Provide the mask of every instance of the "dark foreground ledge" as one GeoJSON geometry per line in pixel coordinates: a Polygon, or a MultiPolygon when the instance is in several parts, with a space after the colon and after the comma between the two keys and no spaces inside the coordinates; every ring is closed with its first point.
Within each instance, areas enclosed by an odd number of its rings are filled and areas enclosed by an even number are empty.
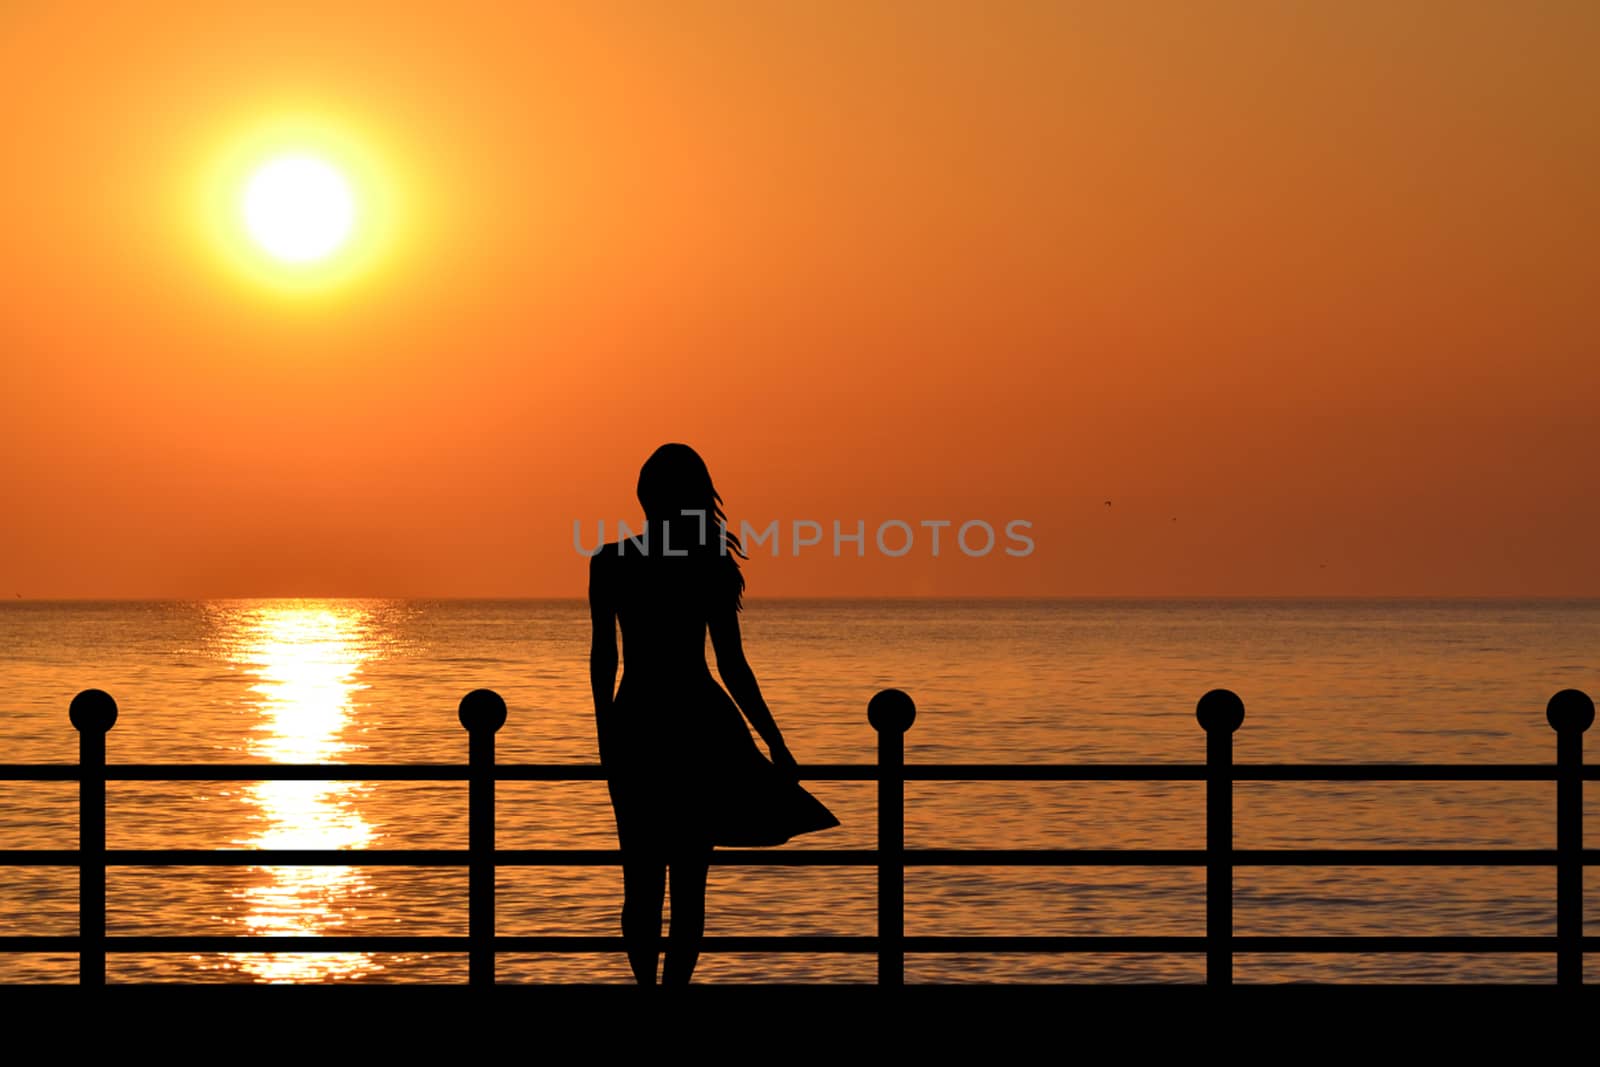
{"type": "Polygon", "coordinates": [[[1482,1053],[1486,1042],[1507,1042],[1525,1050],[1585,1034],[1600,1002],[1600,987],[1508,986],[1111,986],[913,986],[891,991],[871,986],[699,986],[671,990],[582,985],[469,987],[408,985],[272,986],[109,986],[100,990],[63,986],[0,986],[0,1012],[13,1039],[31,1032],[77,1048],[81,1043],[224,1054],[281,1050],[312,1056],[450,1049],[462,1058],[475,1053],[608,1061],[616,1051],[656,1049],[663,1062],[790,1063],[801,1053],[853,1062],[863,1054],[883,1059],[973,1049],[1008,1058],[1045,1047],[1064,1060],[1110,1063],[1124,1056],[1222,1054],[1254,1048],[1280,1056],[1318,1056],[1335,1048],[1438,1053],[1447,1047],[1482,1053]]]}

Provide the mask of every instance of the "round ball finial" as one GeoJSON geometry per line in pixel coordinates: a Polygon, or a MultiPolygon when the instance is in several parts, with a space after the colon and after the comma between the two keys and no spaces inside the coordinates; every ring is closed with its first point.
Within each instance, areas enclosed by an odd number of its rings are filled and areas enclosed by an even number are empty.
{"type": "Polygon", "coordinates": [[[898,689],[891,688],[880,691],[868,702],[868,722],[880,733],[888,730],[903,733],[910,728],[916,717],[915,704],[908,694],[898,689]]]}
{"type": "Polygon", "coordinates": [[[491,689],[476,689],[465,695],[459,705],[459,721],[470,732],[487,731],[491,733],[498,731],[507,719],[507,707],[502,697],[491,689]]]}
{"type": "Polygon", "coordinates": [[[1198,700],[1196,716],[1199,723],[1207,733],[1222,729],[1230,733],[1236,731],[1244,720],[1245,711],[1242,700],[1231,690],[1221,688],[1208,691],[1198,700]]]}
{"type": "Polygon", "coordinates": [[[1547,720],[1550,726],[1559,733],[1572,732],[1582,733],[1592,725],[1595,719],[1595,707],[1592,699],[1581,690],[1568,688],[1560,691],[1553,695],[1547,705],[1547,720]]]}
{"type": "Polygon", "coordinates": [[[78,731],[106,733],[111,729],[119,716],[115,700],[107,693],[98,689],[87,689],[76,695],[71,702],[69,709],[69,717],[72,724],[78,731]]]}

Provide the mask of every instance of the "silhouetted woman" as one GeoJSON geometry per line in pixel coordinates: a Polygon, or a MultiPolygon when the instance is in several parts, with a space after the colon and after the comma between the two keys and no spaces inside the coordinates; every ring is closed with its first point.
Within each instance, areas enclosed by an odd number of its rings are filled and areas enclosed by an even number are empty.
{"type": "Polygon", "coordinates": [[[670,870],[672,917],[661,984],[687,984],[697,961],[704,925],[704,893],[712,847],[780,845],[794,835],[838,825],[837,819],[798,783],[796,767],[743,652],[738,619],[744,585],[739,541],[727,528],[720,497],[700,456],[685,444],[666,444],[654,452],[641,469],[636,493],[647,517],[643,534],[601,546],[590,562],[589,596],[593,625],[591,676],[601,760],[608,780],[623,859],[624,897],[622,928],[632,970],[640,984],[654,985],[661,937],[663,899],[670,870]],[[725,692],[707,669],[704,641],[709,630],[725,692]],[[623,638],[623,676],[613,695],[618,663],[617,625],[623,638]],[[756,747],[745,718],[767,744],[770,761],[756,747]]]}

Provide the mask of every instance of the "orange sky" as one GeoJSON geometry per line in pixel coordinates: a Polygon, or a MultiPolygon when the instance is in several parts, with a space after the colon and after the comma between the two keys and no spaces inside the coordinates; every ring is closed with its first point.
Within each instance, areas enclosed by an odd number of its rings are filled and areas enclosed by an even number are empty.
{"type": "Polygon", "coordinates": [[[1591,436],[1600,386],[1600,73],[1600,5],[1589,3],[553,4],[539,16],[453,3],[449,22],[374,5],[320,4],[217,16],[215,4],[67,5],[11,1],[0,12],[0,87],[8,151],[0,176],[0,592],[27,596],[582,595],[585,573],[571,525],[637,518],[633,479],[656,443],[682,439],[705,454],[735,519],[1032,521],[1030,557],[931,555],[834,559],[827,545],[749,564],[751,595],[952,594],[1495,594],[1600,595],[1600,453],[1591,436]],[[373,153],[395,206],[393,244],[362,278],[311,298],[276,292],[231,268],[194,224],[197,177],[254,126],[312,112],[373,153]]]}

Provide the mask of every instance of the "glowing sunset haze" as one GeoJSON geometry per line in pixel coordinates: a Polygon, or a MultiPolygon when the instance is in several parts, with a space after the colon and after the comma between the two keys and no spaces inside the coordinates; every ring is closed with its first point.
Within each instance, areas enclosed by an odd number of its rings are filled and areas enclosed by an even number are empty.
{"type": "Polygon", "coordinates": [[[1579,3],[860,4],[451,5],[426,16],[390,3],[219,11],[215,4],[7,5],[0,17],[0,89],[11,151],[0,176],[0,512],[0,592],[11,597],[580,596],[587,572],[572,527],[638,519],[632,480],[656,444],[683,439],[706,456],[734,520],[865,524],[869,551],[753,553],[751,595],[1600,595],[1600,476],[1593,439],[1600,331],[1593,295],[1600,241],[1600,5],[1579,3]],[[1036,549],[1024,556],[873,552],[872,531],[887,520],[991,523],[1027,520],[1036,549]]]}

